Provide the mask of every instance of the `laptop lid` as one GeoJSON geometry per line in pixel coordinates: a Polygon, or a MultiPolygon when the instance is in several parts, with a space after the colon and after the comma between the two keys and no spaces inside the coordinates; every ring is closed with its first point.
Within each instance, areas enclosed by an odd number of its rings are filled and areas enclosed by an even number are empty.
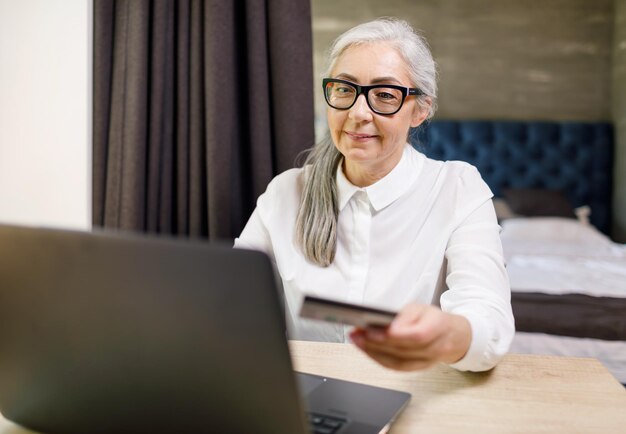
{"type": "Polygon", "coordinates": [[[67,433],[155,432],[306,433],[285,336],[285,326],[271,264],[265,254],[212,244],[124,234],[91,233],[6,226],[0,225],[0,411],[7,418],[37,431],[67,433]]]}
{"type": "Polygon", "coordinates": [[[0,225],[0,412],[9,419],[37,431],[54,433],[167,432],[205,432],[297,434],[308,432],[308,422],[322,420],[314,432],[341,434],[377,434],[392,422],[411,398],[407,393],[301,373],[294,376],[285,335],[286,328],[275,276],[269,259],[264,254],[223,245],[121,233],[92,233],[0,225]],[[314,417],[304,418],[301,402],[314,417]]]}

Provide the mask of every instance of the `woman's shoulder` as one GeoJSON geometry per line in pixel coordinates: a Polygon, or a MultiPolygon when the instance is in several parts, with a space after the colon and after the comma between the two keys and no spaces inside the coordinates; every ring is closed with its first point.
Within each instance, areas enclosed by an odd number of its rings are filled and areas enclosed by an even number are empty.
{"type": "Polygon", "coordinates": [[[452,178],[456,179],[464,183],[479,184],[483,184],[484,182],[477,168],[469,163],[462,161],[452,160],[444,162],[445,165],[452,178]]]}
{"type": "Polygon", "coordinates": [[[432,173],[439,177],[443,175],[446,180],[471,179],[482,180],[481,176],[476,167],[464,161],[454,160],[443,161],[441,160],[436,160],[428,157],[418,151],[414,151],[421,156],[417,158],[423,158],[426,172],[432,173]]]}
{"type": "MultiPolygon", "coordinates": [[[[465,215],[493,196],[491,189],[484,180],[476,167],[466,162],[453,160],[447,161],[434,160],[429,158],[424,157],[426,170],[424,172],[429,173],[430,183],[437,192],[439,203],[452,204],[459,210],[455,215],[465,215]]],[[[424,178],[423,182],[428,183],[424,178]]]]}
{"type": "Polygon", "coordinates": [[[449,183],[454,186],[450,188],[456,191],[460,201],[469,206],[475,207],[494,196],[490,188],[484,180],[476,167],[466,162],[458,161],[450,161],[446,163],[450,170],[451,175],[449,183]]]}
{"type": "Polygon", "coordinates": [[[291,191],[299,191],[304,177],[305,169],[301,168],[291,168],[275,176],[268,185],[267,192],[278,193],[285,193],[291,191]]]}
{"type": "Polygon", "coordinates": [[[471,164],[464,161],[452,160],[447,161],[435,160],[427,157],[422,154],[425,169],[423,173],[432,178],[432,182],[439,186],[440,191],[458,192],[454,195],[458,195],[459,190],[463,190],[463,195],[467,195],[471,196],[475,194],[482,196],[489,196],[493,195],[476,167],[471,164]]]}
{"type": "Polygon", "coordinates": [[[283,222],[285,218],[290,217],[297,212],[299,205],[302,188],[303,168],[293,168],[285,171],[274,177],[268,184],[264,193],[259,196],[256,203],[257,209],[261,217],[268,225],[272,222],[280,221],[283,222]]]}
{"type": "Polygon", "coordinates": [[[457,160],[453,160],[443,161],[426,158],[427,164],[435,165],[441,169],[443,169],[451,175],[456,175],[458,176],[469,172],[472,173],[478,173],[476,167],[464,161],[457,160]]]}
{"type": "Polygon", "coordinates": [[[299,203],[302,190],[305,169],[301,168],[293,168],[285,171],[274,177],[269,183],[264,193],[257,199],[257,206],[262,210],[266,211],[280,208],[283,212],[290,208],[297,208],[299,203]]]}

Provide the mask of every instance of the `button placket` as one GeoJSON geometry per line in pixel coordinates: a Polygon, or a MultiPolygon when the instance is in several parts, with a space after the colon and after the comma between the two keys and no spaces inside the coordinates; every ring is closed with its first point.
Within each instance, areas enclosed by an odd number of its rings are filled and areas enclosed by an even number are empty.
{"type": "Polygon", "coordinates": [[[371,227],[371,211],[369,201],[366,193],[362,191],[355,195],[356,209],[354,217],[355,236],[353,253],[352,258],[353,262],[347,301],[357,303],[362,303],[364,294],[369,264],[369,250],[371,227]]]}

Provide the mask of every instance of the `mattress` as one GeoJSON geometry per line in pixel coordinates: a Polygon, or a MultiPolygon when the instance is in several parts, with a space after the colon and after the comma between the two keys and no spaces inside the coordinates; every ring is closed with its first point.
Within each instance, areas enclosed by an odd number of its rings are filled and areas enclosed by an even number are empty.
{"type": "Polygon", "coordinates": [[[601,361],[619,381],[626,384],[626,246],[615,243],[591,226],[572,219],[552,217],[536,217],[532,218],[514,218],[502,222],[502,242],[512,289],[512,302],[517,332],[510,352],[522,353],[593,357],[601,361]]]}

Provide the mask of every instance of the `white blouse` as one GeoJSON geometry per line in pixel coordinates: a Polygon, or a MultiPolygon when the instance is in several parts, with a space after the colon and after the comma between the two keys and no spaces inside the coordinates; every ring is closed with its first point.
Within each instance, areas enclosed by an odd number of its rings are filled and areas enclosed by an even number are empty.
{"type": "Polygon", "coordinates": [[[295,242],[295,225],[306,169],[291,169],[275,177],[258,200],[256,208],[239,238],[235,239],[235,247],[262,250],[273,258],[284,287],[287,321],[291,339],[346,342],[350,327],[298,318],[298,312],[305,293],[397,311],[409,303],[425,303],[439,305],[443,311],[465,316],[471,324],[472,342],[466,356],[452,366],[461,370],[483,371],[492,368],[508,350],[514,334],[514,322],[510,301],[510,286],[505,268],[498,226],[491,199],[492,193],[473,166],[459,161],[442,162],[429,159],[407,144],[400,161],[390,173],[371,186],[360,188],[350,183],[339,166],[336,177],[339,207],[337,248],[334,262],[325,268],[307,261],[295,242]]]}

